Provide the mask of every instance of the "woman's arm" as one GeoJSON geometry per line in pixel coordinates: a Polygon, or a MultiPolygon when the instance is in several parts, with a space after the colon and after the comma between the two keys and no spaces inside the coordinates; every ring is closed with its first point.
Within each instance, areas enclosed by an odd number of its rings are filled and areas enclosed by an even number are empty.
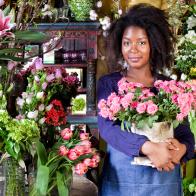
{"type": "MultiPolygon", "coordinates": [[[[109,144],[114,148],[120,151],[129,156],[139,156],[142,145],[147,141],[148,141],[148,138],[144,136],[135,134],[130,132],[122,131],[120,127],[120,125],[116,124],[112,121],[104,118],[99,115],[98,116],[98,126],[101,137],[109,144]]],[[[111,93],[115,91],[115,84],[116,86],[118,81],[111,80],[113,79],[108,76],[101,78],[98,83],[97,93],[98,97],[98,102],[102,99],[107,99],[107,98],[111,93]]]]}

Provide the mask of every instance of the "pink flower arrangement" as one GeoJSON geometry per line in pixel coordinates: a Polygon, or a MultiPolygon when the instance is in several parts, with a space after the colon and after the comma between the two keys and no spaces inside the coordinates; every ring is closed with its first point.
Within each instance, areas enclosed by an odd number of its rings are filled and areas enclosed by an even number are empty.
{"type": "Polygon", "coordinates": [[[68,159],[72,166],[73,166],[75,173],[81,175],[85,174],[88,170],[88,168],[93,168],[97,167],[100,160],[100,158],[97,152],[96,153],[96,149],[92,148],[92,143],[91,145],[89,134],[84,132],[82,132],[78,129],[76,127],[76,130],[72,131],[71,129],[67,128],[66,128],[62,130],[60,134],[61,136],[58,143],[58,152],[59,156],[64,157],[66,161],[68,159]]]}
{"type": "Polygon", "coordinates": [[[189,115],[192,110],[195,110],[196,106],[196,85],[192,84],[188,84],[180,81],[178,82],[174,80],[168,81],[163,81],[159,80],[155,81],[153,88],[145,88],[142,84],[138,83],[129,82],[123,77],[118,83],[118,93],[113,92],[109,95],[107,99],[103,99],[99,101],[98,106],[99,110],[100,110],[99,114],[104,118],[108,118],[113,121],[120,120],[123,130],[125,125],[128,130],[132,125],[133,122],[138,128],[142,128],[146,123],[151,127],[154,122],[161,122],[165,121],[172,122],[177,126],[181,122],[189,115]]]}
{"type": "Polygon", "coordinates": [[[39,161],[37,170],[36,181],[34,188],[35,193],[38,193],[40,189],[44,188],[49,195],[51,193],[55,186],[58,187],[58,191],[59,195],[65,195],[63,190],[69,190],[69,183],[72,178],[73,173],[80,175],[84,175],[89,169],[97,167],[100,161],[100,157],[99,154],[95,148],[93,148],[93,143],[90,142],[91,138],[88,133],[84,132],[80,126],[75,126],[73,130],[67,127],[60,131],[59,135],[58,142],[54,144],[52,148],[49,149],[45,147],[39,142],[36,143],[36,148],[38,156],[39,161]],[[39,175],[40,171],[42,175],[39,175]]]}

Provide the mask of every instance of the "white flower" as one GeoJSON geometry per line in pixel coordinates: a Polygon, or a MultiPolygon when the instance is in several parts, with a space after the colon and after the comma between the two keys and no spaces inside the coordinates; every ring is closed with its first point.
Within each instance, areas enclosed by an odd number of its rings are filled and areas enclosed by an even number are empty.
{"type": "Polygon", "coordinates": [[[32,96],[30,95],[28,95],[26,99],[26,103],[29,104],[32,102],[32,96]]]}
{"type": "Polygon", "coordinates": [[[44,111],[45,106],[43,105],[45,104],[40,104],[38,108],[39,111],[44,111]]]}
{"type": "Polygon", "coordinates": [[[109,29],[111,24],[111,19],[107,16],[103,17],[105,18],[100,18],[99,20],[102,26],[102,28],[104,31],[109,29]]]}
{"type": "Polygon", "coordinates": [[[53,104],[48,105],[45,109],[46,109],[46,111],[52,110],[51,109],[53,106],[53,104]]]}
{"type": "Polygon", "coordinates": [[[186,76],[183,72],[181,75],[181,80],[184,80],[182,81],[186,80],[187,76],[187,74],[186,76]]]}
{"type": "Polygon", "coordinates": [[[193,15],[189,17],[186,22],[188,26],[188,29],[193,29],[194,26],[195,28],[196,24],[196,17],[193,15]]]}
{"type": "Polygon", "coordinates": [[[44,92],[38,92],[36,96],[37,99],[39,99],[43,98],[44,92]]]}
{"type": "Polygon", "coordinates": [[[35,81],[38,82],[40,81],[39,76],[35,75],[34,78],[35,81]]]}
{"type": "Polygon", "coordinates": [[[90,14],[89,12],[90,16],[90,19],[94,21],[96,20],[98,16],[96,12],[94,11],[96,10],[90,10],[90,14]]]}
{"type": "Polygon", "coordinates": [[[34,110],[36,111],[28,112],[27,117],[30,119],[36,119],[38,115],[38,110],[34,110]]]}
{"type": "Polygon", "coordinates": [[[16,101],[17,105],[20,106],[21,109],[22,107],[23,106],[25,102],[24,99],[23,99],[19,97],[16,99],[16,101]]]}
{"type": "Polygon", "coordinates": [[[122,9],[119,9],[118,12],[119,15],[122,15],[122,9]]]}
{"type": "Polygon", "coordinates": [[[170,79],[177,80],[177,75],[173,74],[170,76],[172,78],[170,79]]]}
{"type": "Polygon", "coordinates": [[[42,125],[45,121],[46,120],[44,116],[43,119],[42,117],[39,121],[39,125],[40,123],[42,125]]]}
{"type": "Polygon", "coordinates": [[[98,1],[96,4],[97,7],[100,8],[101,8],[103,4],[102,1],[98,1]]]}
{"type": "Polygon", "coordinates": [[[27,98],[28,95],[27,92],[23,92],[22,95],[23,98],[27,98]]]}
{"type": "Polygon", "coordinates": [[[172,72],[170,69],[166,68],[164,71],[166,76],[170,76],[172,72]]]}

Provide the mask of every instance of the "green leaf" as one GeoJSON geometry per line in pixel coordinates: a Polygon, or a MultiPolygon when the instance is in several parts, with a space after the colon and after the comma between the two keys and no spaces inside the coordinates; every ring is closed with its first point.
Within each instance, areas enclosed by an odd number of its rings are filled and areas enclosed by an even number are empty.
{"type": "Polygon", "coordinates": [[[42,165],[45,165],[47,161],[47,153],[45,148],[43,144],[39,141],[37,141],[35,145],[36,145],[36,151],[40,160],[42,165]]]}
{"type": "Polygon", "coordinates": [[[0,54],[11,53],[23,52],[24,50],[20,48],[6,48],[4,49],[0,49],[0,54]]]}
{"type": "Polygon", "coordinates": [[[0,57],[1,60],[12,60],[18,62],[26,62],[27,60],[27,59],[16,57],[9,55],[1,54],[0,57]]]}
{"type": "Polygon", "coordinates": [[[17,40],[21,40],[33,42],[41,42],[39,43],[46,41],[48,38],[49,37],[45,34],[41,32],[34,31],[30,31],[26,30],[28,31],[16,31],[15,34],[15,39],[17,40]]]}
{"type": "Polygon", "coordinates": [[[9,5],[3,10],[4,16],[8,16],[8,15],[10,12],[10,5],[9,5]]]}
{"type": "Polygon", "coordinates": [[[68,196],[69,194],[69,189],[68,186],[70,185],[65,185],[64,181],[63,174],[61,174],[61,173],[57,171],[56,173],[57,181],[57,185],[59,196],[68,196]]]}
{"type": "Polygon", "coordinates": [[[42,165],[38,167],[36,182],[36,188],[37,190],[40,194],[40,196],[46,196],[48,187],[49,179],[49,168],[46,166],[44,166],[42,165]]]}

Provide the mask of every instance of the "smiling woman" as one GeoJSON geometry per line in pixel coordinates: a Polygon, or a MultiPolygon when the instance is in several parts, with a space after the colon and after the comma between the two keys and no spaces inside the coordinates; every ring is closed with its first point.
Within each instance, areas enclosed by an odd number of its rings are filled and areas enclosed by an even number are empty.
{"type": "MultiPolygon", "coordinates": [[[[139,107],[139,100],[142,99],[141,109],[143,110],[145,106],[144,102],[150,100],[140,96],[141,90],[136,87],[136,94],[133,99],[133,102],[129,102],[134,91],[132,84],[137,86],[144,85],[149,94],[154,93],[153,100],[159,91],[154,82],[156,80],[170,80],[166,77],[159,74],[160,70],[167,66],[170,66],[173,62],[173,37],[164,12],[157,8],[146,4],[139,4],[131,8],[127,13],[112,24],[109,33],[109,53],[108,58],[115,68],[119,61],[123,61],[126,66],[122,66],[121,70],[101,77],[98,83],[98,95],[99,109],[104,108],[103,100],[113,108],[100,110],[98,117],[98,126],[101,136],[107,143],[107,154],[103,169],[102,180],[100,184],[100,196],[129,196],[134,195],[141,196],[145,195],[156,196],[174,195],[178,196],[182,196],[180,169],[179,162],[191,159],[194,153],[194,138],[188,125],[180,125],[174,131],[174,138],[170,139],[170,144],[166,142],[159,142],[155,143],[151,141],[145,135],[140,135],[134,131],[132,127],[127,128],[123,131],[123,119],[127,114],[129,123],[134,109],[139,107]],[[154,168],[141,165],[140,166],[131,164],[135,157],[142,155],[148,157],[155,167],[154,168]],[[126,82],[121,85],[124,94],[129,84],[130,90],[127,94],[126,99],[122,101],[116,96],[118,93],[118,87],[121,83],[121,79],[125,79],[126,82]],[[120,118],[113,116],[118,109],[117,105],[122,105],[128,103],[128,107],[124,109],[120,118]]],[[[142,120],[134,115],[135,119],[132,123],[136,123],[142,120]]],[[[139,110],[145,117],[147,114],[139,110]]]]}

